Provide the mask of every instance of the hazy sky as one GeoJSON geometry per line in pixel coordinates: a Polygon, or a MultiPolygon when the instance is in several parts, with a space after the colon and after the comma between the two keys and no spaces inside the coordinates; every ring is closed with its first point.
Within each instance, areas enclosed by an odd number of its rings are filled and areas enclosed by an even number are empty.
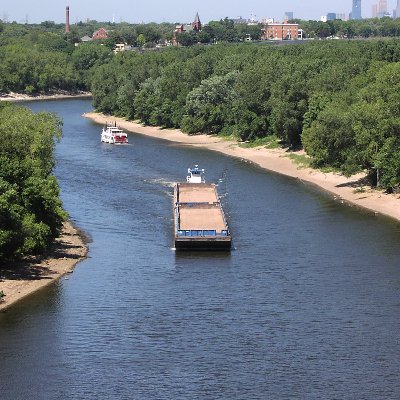
{"type": "MultiPolygon", "coordinates": [[[[275,0],[271,1],[255,0],[240,1],[236,0],[162,0],[145,1],[114,0],[108,1],[94,0],[0,0],[0,19],[11,21],[35,23],[48,20],[62,23],[65,19],[65,6],[70,5],[70,22],[74,23],[88,18],[100,21],[113,21],[118,22],[122,21],[131,22],[191,22],[198,11],[202,22],[213,20],[218,20],[225,17],[234,18],[241,16],[246,19],[253,15],[260,20],[265,17],[282,21],[285,11],[293,11],[295,18],[308,19],[317,19],[329,12],[344,13],[348,14],[351,10],[352,0],[337,0],[333,1],[315,0],[275,0]]],[[[370,17],[372,5],[379,0],[362,0],[362,14],[364,18],[370,17]]],[[[388,11],[392,13],[396,5],[397,0],[388,0],[388,11]]]]}

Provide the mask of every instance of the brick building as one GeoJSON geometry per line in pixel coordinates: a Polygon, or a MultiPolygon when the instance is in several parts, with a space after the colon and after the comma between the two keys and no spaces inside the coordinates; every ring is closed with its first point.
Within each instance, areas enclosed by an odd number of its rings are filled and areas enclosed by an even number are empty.
{"type": "Polygon", "coordinates": [[[175,45],[179,44],[177,43],[176,34],[178,33],[182,33],[187,32],[185,33],[196,32],[200,32],[202,29],[202,24],[200,20],[199,15],[197,12],[195,18],[193,22],[189,24],[180,24],[175,27],[172,43],[175,45]]]}
{"type": "Polygon", "coordinates": [[[107,39],[108,37],[108,33],[105,28],[100,28],[100,29],[94,32],[92,37],[94,40],[99,39],[107,39]]]}
{"type": "Polygon", "coordinates": [[[175,33],[192,32],[192,31],[196,32],[200,32],[202,29],[202,24],[199,17],[198,13],[197,12],[195,18],[193,22],[189,24],[181,24],[177,25],[175,29],[175,33]]]}
{"type": "Polygon", "coordinates": [[[298,24],[290,23],[270,23],[265,25],[263,32],[263,40],[291,40],[299,38],[299,29],[298,24]]]}

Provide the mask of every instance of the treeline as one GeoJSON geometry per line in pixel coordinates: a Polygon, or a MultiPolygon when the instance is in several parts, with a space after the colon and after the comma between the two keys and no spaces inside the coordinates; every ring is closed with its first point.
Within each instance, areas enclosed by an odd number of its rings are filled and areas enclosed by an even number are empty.
{"type": "Polygon", "coordinates": [[[346,21],[340,20],[334,20],[325,22],[315,21],[293,20],[292,22],[298,23],[300,28],[304,30],[304,34],[306,38],[318,38],[322,39],[330,37],[349,38],[347,39],[358,38],[387,37],[400,37],[400,18],[396,19],[386,17],[384,18],[380,18],[356,20],[350,20],[346,21]]]}
{"type": "Polygon", "coordinates": [[[21,258],[26,255],[41,253],[46,250],[52,241],[58,234],[66,215],[62,208],[62,204],[59,197],[59,188],[55,178],[52,174],[54,163],[53,153],[55,141],[61,137],[61,121],[53,115],[46,113],[34,114],[26,108],[13,106],[2,102],[0,106],[0,262],[9,259],[21,258]]]}
{"type": "MultiPolygon", "coordinates": [[[[41,93],[87,91],[91,86],[91,79],[98,67],[108,62],[113,56],[113,49],[116,43],[125,43],[144,49],[171,42],[175,25],[167,23],[155,24],[100,23],[96,21],[80,22],[71,26],[71,33],[64,34],[64,25],[48,21],[34,25],[11,23],[0,23],[0,94],[18,92],[35,95],[41,93]],[[101,26],[108,28],[109,39],[87,43],[79,43],[81,36],[90,35],[101,26]]],[[[330,21],[326,23],[315,21],[300,21],[300,26],[304,29],[306,37],[324,38],[337,36],[344,37],[397,36],[400,31],[400,20],[384,19],[353,21],[330,21]]],[[[236,24],[230,19],[226,18],[220,21],[212,21],[203,27],[202,31],[176,34],[176,40],[184,46],[191,46],[200,43],[206,44],[243,42],[247,39],[258,40],[262,34],[261,25],[236,24]]]]}
{"type": "Polygon", "coordinates": [[[257,41],[261,39],[263,25],[261,24],[250,25],[246,24],[236,24],[232,19],[226,18],[219,21],[211,21],[207,24],[203,26],[201,32],[190,31],[192,32],[184,32],[176,34],[176,38],[177,42],[184,46],[188,46],[200,43],[204,44],[225,43],[236,43],[243,42],[247,40],[257,41]]]}
{"type": "Polygon", "coordinates": [[[90,85],[90,72],[92,68],[108,61],[113,55],[111,48],[96,42],[75,46],[70,35],[60,34],[27,28],[22,25],[4,24],[2,30],[0,24],[0,94],[6,94],[10,92],[26,93],[31,95],[63,91],[72,92],[87,90],[90,85]]]}
{"type": "Polygon", "coordinates": [[[400,85],[400,43],[394,40],[379,41],[348,41],[315,42],[300,46],[272,46],[236,45],[198,46],[184,49],[172,49],[157,53],[136,54],[128,53],[115,57],[95,70],[91,86],[96,110],[132,119],[136,118],[147,124],[178,128],[190,133],[228,134],[244,141],[260,138],[276,137],[291,148],[304,147],[317,166],[330,166],[349,174],[366,169],[378,184],[388,189],[400,185],[400,85]]]}
{"type": "Polygon", "coordinates": [[[134,46],[138,46],[153,47],[157,44],[163,43],[172,39],[176,23],[138,23],[133,23],[122,22],[118,23],[110,22],[101,22],[93,20],[71,24],[69,33],[65,35],[65,24],[51,21],[45,21],[39,24],[19,24],[15,22],[11,23],[5,23],[0,20],[0,44],[5,40],[10,41],[14,41],[26,36],[34,34],[51,33],[65,39],[69,43],[79,43],[81,38],[85,36],[92,37],[93,33],[100,28],[105,28],[109,35],[109,39],[102,40],[101,43],[111,48],[117,43],[125,43],[134,46]]]}

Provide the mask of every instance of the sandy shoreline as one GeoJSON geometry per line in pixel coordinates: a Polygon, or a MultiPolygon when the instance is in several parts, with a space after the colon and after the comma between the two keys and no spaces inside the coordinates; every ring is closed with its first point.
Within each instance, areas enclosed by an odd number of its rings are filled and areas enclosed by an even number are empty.
{"type": "Polygon", "coordinates": [[[47,258],[29,263],[23,262],[15,265],[11,268],[3,267],[0,270],[0,291],[5,292],[4,301],[0,302],[0,311],[2,311],[24,298],[61,278],[65,274],[72,272],[76,264],[86,258],[88,250],[81,233],[69,221],[64,224],[61,236],[57,239],[55,246],[47,258]]]}
{"type": "Polygon", "coordinates": [[[281,149],[267,149],[262,147],[250,148],[243,148],[236,142],[208,135],[187,135],[176,129],[161,129],[157,127],[145,126],[138,123],[93,112],[82,115],[98,123],[104,124],[108,121],[116,121],[118,125],[126,131],[133,132],[190,146],[202,147],[228,155],[250,161],[262,168],[284,175],[292,177],[317,186],[326,191],[330,192],[337,201],[350,203],[377,213],[385,215],[400,221],[400,194],[386,194],[381,191],[371,189],[363,183],[364,174],[358,174],[349,178],[337,173],[326,173],[310,168],[301,168],[288,157],[288,153],[281,149]]]}
{"type": "Polygon", "coordinates": [[[60,93],[45,95],[41,95],[33,96],[24,94],[16,93],[9,93],[5,95],[0,95],[0,101],[17,102],[35,101],[46,100],[56,100],[84,98],[91,98],[92,94],[88,92],[79,92],[75,94],[66,94],[60,93]]]}

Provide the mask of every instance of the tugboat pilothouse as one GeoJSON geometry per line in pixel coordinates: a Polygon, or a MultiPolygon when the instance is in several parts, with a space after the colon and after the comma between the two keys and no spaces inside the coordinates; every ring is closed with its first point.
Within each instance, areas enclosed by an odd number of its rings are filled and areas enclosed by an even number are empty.
{"type": "Polygon", "coordinates": [[[112,144],[128,144],[128,139],[127,134],[118,127],[117,128],[116,122],[112,123],[108,123],[103,127],[101,135],[101,142],[112,144]]]}
{"type": "Polygon", "coordinates": [[[189,183],[205,183],[205,170],[203,169],[198,168],[198,165],[196,165],[192,168],[188,168],[188,172],[187,181],[189,183]]]}

